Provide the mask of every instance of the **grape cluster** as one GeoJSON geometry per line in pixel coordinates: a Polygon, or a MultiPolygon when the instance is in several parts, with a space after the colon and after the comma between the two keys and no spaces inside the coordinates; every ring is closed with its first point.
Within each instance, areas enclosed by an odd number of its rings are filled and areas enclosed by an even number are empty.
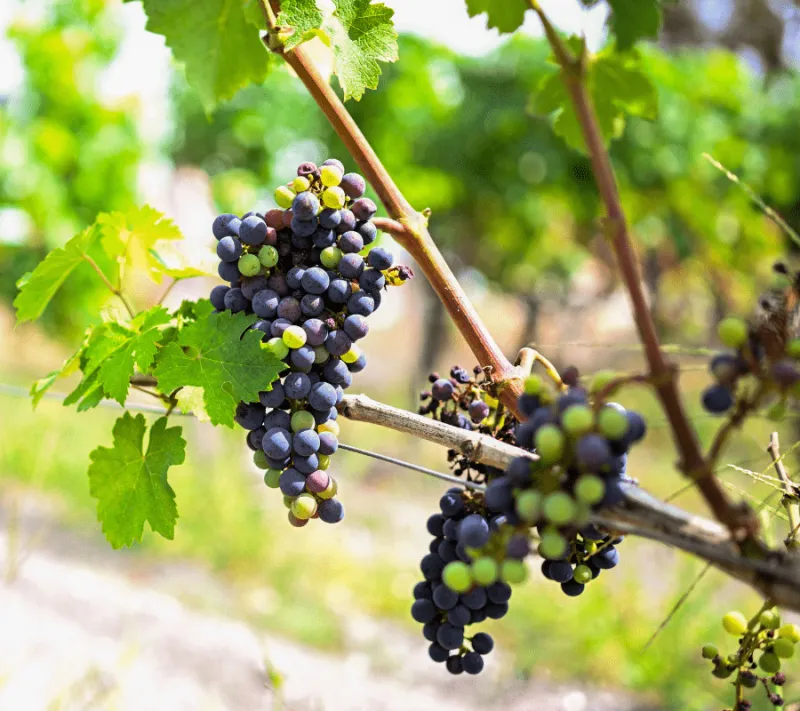
{"type": "Polygon", "coordinates": [[[800,338],[792,338],[790,334],[780,332],[787,325],[754,318],[749,322],[739,318],[730,317],[723,320],[718,327],[718,335],[722,343],[732,350],[716,354],[710,361],[709,370],[715,382],[702,392],[702,405],[710,414],[724,414],[732,408],[739,398],[740,385],[746,377],[754,378],[761,383],[765,390],[779,395],[779,408],[789,395],[796,397],[800,394],[800,338]]]}
{"type": "Polygon", "coordinates": [[[706,644],[702,649],[702,656],[713,663],[712,673],[716,678],[727,679],[736,674],[734,683],[741,691],[733,711],[749,711],[753,705],[750,700],[743,698],[745,690],[762,686],[770,703],[775,706],[784,706],[784,701],[777,689],[786,684],[786,676],[781,670],[781,661],[794,657],[800,637],[800,627],[790,623],[783,624],[778,611],[772,608],[763,610],[750,622],[741,612],[733,611],[726,613],[721,620],[724,630],[738,639],[738,648],[734,653],[723,657],[715,644],[706,644]],[[760,676],[758,669],[765,673],[760,676]],[[770,683],[776,688],[770,689],[770,683]]]}
{"type": "Polygon", "coordinates": [[[331,158],[319,166],[304,162],[297,170],[297,178],[275,190],[275,201],[281,208],[239,217],[226,213],[215,218],[212,231],[218,242],[219,276],[230,285],[214,286],[209,297],[216,310],[251,313],[258,317],[251,328],[263,332],[262,347],[284,362],[286,370],[268,391],[260,393],[260,402],[239,402],[235,420],[248,431],[247,440],[257,466],[265,471],[265,484],[282,492],[291,525],[301,527],[314,517],[331,524],[342,520],[345,511],[337,496],[337,481],[325,471],[338,447],[337,408],[353,376],[365,367],[367,361],[357,342],[369,333],[367,319],[380,305],[384,286],[398,284],[411,276],[409,268],[394,266],[392,254],[382,247],[369,248],[378,235],[373,221],[377,205],[364,196],[365,180],[357,173],[345,173],[342,162],[331,158]]]}
{"type": "Polygon", "coordinates": [[[483,657],[494,648],[493,638],[485,633],[477,633],[470,637],[465,634],[465,627],[490,619],[501,619],[507,612],[512,589],[503,579],[503,573],[492,558],[475,559],[469,551],[483,546],[502,522],[487,514],[481,494],[456,487],[448,490],[440,500],[440,512],[428,518],[427,527],[433,538],[420,566],[424,579],[415,586],[411,612],[413,619],[422,624],[424,638],[430,642],[429,655],[433,661],[445,664],[451,674],[478,674],[484,667],[483,657]]]}
{"type": "Polygon", "coordinates": [[[627,481],[626,466],[628,449],[645,435],[646,428],[642,416],[615,403],[590,402],[589,393],[579,385],[576,370],[569,386],[557,393],[547,389],[540,378],[533,376],[527,379],[519,407],[528,418],[516,427],[517,444],[538,454],[538,462],[524,457],[514,460],[503,475],[490,480],[484,494],[487,510],[504,521],[479,554],[492,557],[503,567],[512,566],[506,577],[513,584],[515,570],[522,581],[525,569],[521,563],[531,549],[532,529],[538,533],[538,553],[543,559],[542,572],[545,577],[560,584],[565,595],[574,596],[582,594],[586,584],[598,576],[601,570],[613,568],[620,562],[616,546],[622,539],[605,534],[588,522],[592,511],[619,503],[623,497],[622,484],[627,481]]]}
{"type": "MultiPolygon", "coordinates": [[[[513,443],[516,420],[512,414],[506,411],[491,393],[495,385],[479,365],[474,368],[472,374],[457,365],[451,368],[449,378],[440,377],[438,373],[432,373],[427,377],[432,387],[420,393],[419,413],[453,426],[491,436],[498,440],[513,443]]],[[[465,477],[468,481],[482,483],[493,477],[502,474],[501,470],[473,461],[458,450],[448,450],[448,458],[453,474],[465,477]]]]}

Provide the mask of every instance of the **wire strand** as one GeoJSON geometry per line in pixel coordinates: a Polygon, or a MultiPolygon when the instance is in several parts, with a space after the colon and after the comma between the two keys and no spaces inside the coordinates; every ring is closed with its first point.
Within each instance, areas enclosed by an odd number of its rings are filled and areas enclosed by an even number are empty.
{"type": "MultiPolygon", "coordinates": [[[[351,452],[389,463],[464,487],[484,491],[485,485],[471,482],[399,459],[339,442],[339,448],[351,452]]],[[[128,403],[124,407],[111,400],[101,400],[98,405],[113,409],[125,409],[150,413],[166,415],[168,410],[157,406],[137,403],[128,403]]],[[[29,397],[29,392],[23,387],[0,383],[0,393],[16,397],[29,397]]],[[[68,394],[47,391],[41,395],[45,398],[64,401],[68,394]]],[[[194,416],[191,412],[174,411],[169,415],[194,416]]]]}

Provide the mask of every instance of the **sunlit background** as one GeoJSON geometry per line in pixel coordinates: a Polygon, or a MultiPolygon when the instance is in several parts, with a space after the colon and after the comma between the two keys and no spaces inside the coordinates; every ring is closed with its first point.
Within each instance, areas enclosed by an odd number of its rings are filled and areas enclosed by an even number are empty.
{"type": "MultiPolygon", "coordinates": [[[[97,306],[109,297],[91,271],[77,271],[37,324],[14,328],[14,281],[102,212],[150,202],[181,225],[193,260],[209,254],[214,214],[271,208],[272,187],[289,178],[298,162],[335,156],[353,164],[300,83],[283,68],[207,115],[158,36],[146,34],[141,6],[108,0],[0,3],[0,432],[0,711],[60,709],[427,711],[593,711],[718,710],[731,701],[727,683],[713,679],[699,652],[704,641],[723,641],[719,617],[731,607],[757,610],[755,595],[685,555],[630,538],[621,546],[622,564],[573,600],[536,573],[514,595],[508,617],[483,625],[499,642],[480,678],[452,677],[428,660],[426,644],[408,613],[419,560],[427,550],[426,517],[436,510],[441,483],[349,452],[337,453],[333,465],[348,515],[342,526],[290,528],[279,496],[264,487],[241,434],[183,419],[188,462],[169,473],[181,513],[174,542],[149,534],[132,551],[113,552],[102,537],[86,480],[89,451],[110,438],[113,408],[80,413],[45,399],[36,410],[12,391],[55,368],[74,349],[97,306]]],[[[608,367],[636,371],[642,364],[625,298],[598,226],[599,207],[587,160],[568,149],[528,107],[530,96],[547,69],[547,51],[533,18],[511,39],[486,30],[484,18],[468,19],[462,0],[386,0],[396,11],[401,61],[385,68],[379,89],[349,107],[411,203],[432,209],[431,231],[509,357],[532,342],[561,366],[577,364],[585,374],[608,367]]],[[[800,223],[800,5],[780,0],[704,0],[680,3],[667,11],[662,47],[643,46],[645,68],[659,89],[660,117],[654,122],[632,119],[612,151],[624,201],[639,244],[646,286],[662,338],[674,347],[688,408],[706,441],[717,426],[698,406],[707,359],[696,350],[715,345],[715,324],[730,311],[745,313],[771,280],[770,264],[791,251],[787,238],[702,156],[707,152],[737,173],[797,230],[800,223]]],[[[429,371],[475,363],[422,277],[387,295],[364,346],[371,364],[356,379],[352,390],[412,410],[429,371]]],[[[652,493],[699,512],[703,507],[678,475],[663,416],[648,395],[632,390],[621,399],[649,416],[650,436],[633,455],[629,469],[652,493]]],[[[759,418],[729,447],[720,474],[732,492],[773,514],[780,497],[727,464],[764,472],[768,434],[777,426],[786,450],[799,438],[792,417],[780,424],[759,418]]],[[[391,432],[345,421],[342,441],[446,471],[445,452],[391,432]]],[[[562,30],[586,34],[591,48],[603,46],[604,6],[585,11],[577,0],[551,0],[546,6],[562,30]]],[[[174,289],[166,303],[204,296],[215,281],[196,278],[174,289]]],[[[137,289],[136,304],[154,303],[164,286],[137,289]]],[[[773,515],[776,536],[787,525],[773,515]]],[[[786,699],[800,695],[790,683],[786,699]]]]}

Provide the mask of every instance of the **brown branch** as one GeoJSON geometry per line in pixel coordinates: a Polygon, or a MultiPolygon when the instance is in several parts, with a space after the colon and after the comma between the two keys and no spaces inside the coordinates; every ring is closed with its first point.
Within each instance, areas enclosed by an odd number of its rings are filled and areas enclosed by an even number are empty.
{"type": "Polygon", "coordinates": [[[662,352],[654,323],[643,289],[640,271],[624,214],[610,157],[605,147],[591,97],[584,81],[585,55],[575,59],[536,0],[528,0],[530,6],[539,17],[557,60],[585,140],[599,193],[606,210],[605,227],[631,301],[635,323],[640,337],[658,398],[666,415],[680,459],[678,465],[686,475],[696,480],[696,484],[715,517],[729,528],[737,540],[750,536],[758,529],[758,521],[748,507],[735,505],[720,485],[703,455],[697,435],[687,416],[678,390],[676,371],[662,352]]]}
{"type": "Polygon", "coordinates": [[[783,483],[785,494],[782,502],[789,520],[790,530],[784,541],[788,550],[797,550],[800,545],[797,538],[797,533],[800,528],[800,505],[797,500],[797,490],[794,483],[788,474],[781,455],[778,433],[772,432],[767,450],[773,461],[774,468],[783,483]]]}
{"type": "MultiPolygon", "coordinates": [[[[286,52],[266,35],[265,40],[268,47],[283,58],[299,77],[342,141],[390,215],[392,221],[378,221],[377,226],[391,233],[395,238],[413,257],[430,283],[481,366],[490,369],[492,380],[501,385],[499,396],[508,409],[521,418],[517,400],[522,391],[522,383],[515,369],[499,348],[432,239],[427,227],[427,217],[413,209],[395,183],[362,132],[332,88],[317,70],[302,44],[291,51],[286,52]]],[[[279,3],[271,0],[271,8],[277,15],[279,3]]]]}

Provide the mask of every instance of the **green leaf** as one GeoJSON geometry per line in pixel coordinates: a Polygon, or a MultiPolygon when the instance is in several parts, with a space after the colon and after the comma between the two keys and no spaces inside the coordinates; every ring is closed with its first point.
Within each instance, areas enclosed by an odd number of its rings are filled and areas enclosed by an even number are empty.
{"type": "MultiPolygon", "coordinates": [[[[606,145],[612,140],[620,137],[624,130],[626,117],[630,115],[652,120],[657,117],[658,109],[657,90],[645,73],[639,67],[639,57],[633,53],[625,55],[609,51],[605,51],[588,60],[585,81],[593,103],[599,129],[606,145]]],[[[563,138],[570,147],[585,153],[586,148],[580,124],[560,71],[543,78],[529,105],[530,112],[541,115],[553,115],[553,131],[563,138]]]]}
{"type": "Polygon", "coordinates": [[[161,241],[174,241],[184,239],[181,231],[174,222],[152,207],[146,205],[123,212],[101,213],[96,221],[99,226],[104,250],[121,265],[145,266],[156,282],[160,282],[163,271],[164,262],[154,249],[154,245],[161,241]]]}
{"type": "Polygon", "coordinates": [[[621,52],[630,49],[640,38],[656,38],[660,29],[662,17],[661,0],[608,0],[611,11],[609,26],[616,38],[617,47],[621,52]]]}
{"type": "Polygon", "coordinates": [[[216,272],[209,269],[202,269],[198,267],[183,265],[171,265],[159,252],[154,249],[149,249],[148,252],[151,258],[150,267],[151,275],[155,281],[160,283],[162,274],[178,281],[191,278],[200,277],[212,277],[217,276],[216,272]]]}
{"type": "Polygon", "coordinates": [[[484,13],[487,13],[487,25],[489,29],[496,28],[502,33],[512,33],[523,24],[525,11],[529,8],[524,0],[466,0],[467,11],[471,18],[484,13]]]}
{"type": "Polygon", "coordinates": [[[235,408],[239,401],[254,402],[258,400],[258,393],[269,388],[285,365],[261,347],[261,332],[246,329],[255,321],[255,317],[239,313],[221,312],[187,326],[179,332],[177,342],[171,342],[160,352],[155,372],[159,388],[163,393],[170,393],[179,387],[188,386],[203,387],[205,408],[212,423],[233,427],[235,408]]]}
{"type": "Polygon", "coordinates": [[[32,402],[32,407],[36,407],[49,389],[55,382],[59,378],[67,376],[77,371],[79,366],[81,356],[83,352],[83,346],[64,362],[60,368],[51,372],[44,377],[35,381],[31,384],[30,391],[32,402]]]}
{"type": "Polygon", "coordinates": [[[281,12],[277,19],[279,25],[294,28],[294,32],[284,41],[284,47],[287,51],[292,49],[301,43],[325,33],[320,30],[323,20],[323,16],[316,4],[316,0],[285,0],[281,4],[281,12]]]}
{"type": "Polygon", "coordinates": [[[104,396],[104,392],[102,387],[98,381],[98,372],[94,371],[83,379],[75,389],[67,396],[63,402],[64,406],[69,406],[78,402],[77,412],[82,412],[97,406],[102,400],[104,396]]]}
{"type": "Polygon", "coordinates": [[[146,372],[151,367],[157,352],[157,345],[161,339],[164,325],[170,322],[171,316],[164,307],[155,307],[148,311],[141,313],[128,325],[115,322],[107,322],[95,328],[85,352],[86,363],[83,368],[84,374],[91,375],[97,373],[96,381],[106,396],[116,400],[120,405],[124,405],[128,392],[130,379],[136,367],[142,372],[146,372]]]}
{"type": "Polygon", "coordinates": [[[34,320],[40,316],[57,291],[77,266],[84,262],[90,248],[97,243],[100,235],[99,231],[93,226],[84,230],[69,240],[63,247],[52,250],[32,273],[26,275],[18,281],[19,292],[13,303],[17,312],[17,323],[34,320]]]}
{"type": "Polygon", "coordinates": [[[181,436],[181,427],[167,428],[167,417],[161,417],[151,426],[146,453],[144,448],[145,418],[140,414],[134,417],[126,411],[116,422],[113,429],[113,448],[99,447],[90,454],[91,462],[88,473],[91,495],[98,500],[97,515],[107,540],[115,549],[141,541],[145,520],[149,523],[152,530],[168,539],[173,539],[175,524],[178,516],[174,493],[167,480],[168,467],[184,463],[186,442],[181,436]]]}
{"type": "Polygon", "coordinates": [[[248,9],[240,0],[142,0],[148,19],[146,27],[149,31],[163,35],[176,60],[185,64],[188,81],[197,91],[207,111],[220,101],[233,97],[238,90],[249,84],[262,82],[268,73],[270,54],[261,41],[252,8],[248,9]]]}
{"type": "Polygon", "coordinates": [[[376,89],[381,71],[379,62],[395,62],[398,57],[397,35],[392,20],[393,10],[381,3],[372,3],[368,0],[334,0],[335,9],[332,15],[324,21],[323,28],[331,39],[334,55],[334,70],[344,93],[345,100],[353,98],[359,101],[367,88],[376,89]]]}
{"type": "Polygon", "coordinates": [[[188,386],[184,386],[176,393],[175,398],[178,404],[178,409],[185,414],[191,414],[200,422],[209,422],[210,418],[205,408],[204,399],[204,391],[202,387],[188,386]]]}

